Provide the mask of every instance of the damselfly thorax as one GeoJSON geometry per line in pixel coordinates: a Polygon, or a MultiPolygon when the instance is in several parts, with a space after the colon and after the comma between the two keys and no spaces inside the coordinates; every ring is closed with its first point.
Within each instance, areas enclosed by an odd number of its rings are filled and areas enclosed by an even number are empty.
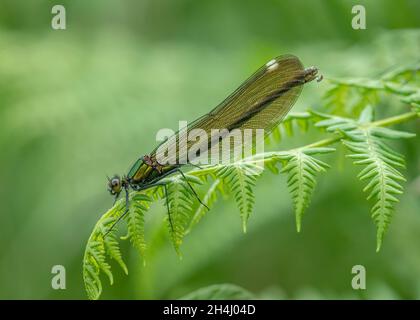
{"type": "Polygon", "coordinates": [[[163,165],[158,162],[154,156],[146,155],[138,159],[132,167],[127,175],[121,178],[117,175],[108,180],[108,189],[112,195],[118,196],[122,189],[126,189],[130,188],[135,190],[139,190],[143,187],[147,186],[152,183],[165,176],[170,172],[174,171],[179,165],[163,165]]]}

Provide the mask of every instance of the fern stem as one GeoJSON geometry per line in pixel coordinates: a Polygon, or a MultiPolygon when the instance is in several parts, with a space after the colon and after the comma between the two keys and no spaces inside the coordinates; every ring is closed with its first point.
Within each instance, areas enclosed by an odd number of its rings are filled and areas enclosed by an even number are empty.
{"type": "Polygon", "coordinates": [[[299,148],[300,149],[305,149],[322,147],[330,145],[335,143],[339,141],[343,138],[343,135],[340,134],[339,136],[333,138],[329,138],[323,139],[319,141],[309,144],[299,148]]]}
{"type": "MultiPolygon", "coordinates": [[[[383,127],[405,122],[418,117],[417,112],[408,112],[403,114],[391,117],[376,121],[368,123],[364,126],[369,127],[383,127]]],[[[337,132],[338,136],[332,138],[328,138],[303,146],[298,149],[305,149],[321,147],[327,146],[335,143],[341,140],[345,136],[342,134],[337,132]]]]}
{"type": "Polygon", "coordinates": [[[408,112],[403,114],[392,117],[387,118],[373,122],[370,123],[370,126],[387,126],[396,124],[408,121],[417,117],[419,117],[418,116],[417,112],[408,112]]]}

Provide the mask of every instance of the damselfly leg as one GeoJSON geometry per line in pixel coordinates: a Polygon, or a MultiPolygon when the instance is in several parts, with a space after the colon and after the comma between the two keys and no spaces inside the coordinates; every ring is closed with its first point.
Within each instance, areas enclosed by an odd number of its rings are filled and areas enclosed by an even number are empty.
{"type": "Polygon", "coordinates": [[[167,210],[168,218],[170,225],[170,227],[173,233],[174,229],[172,219],[169,206],[169,201],[167,187],[166,183],[156,183],[155,186],[162,186],[164,188],[164,192],[166,201],[167,210]]]}
{"type": "Polygon", "coordinates": [[[114,199],[113,205],[113,207],[119,198],[120,194],[120,193],[116,194],[116,195],[114,199]]]}
{"type": "MultiPolygon", "coordinates": [[[[139,191],[148,189],[153,187],[160,186],[164,188],[164,192],[166,203],[169,223],[172,231],[173,227],[172,219],[170,211],[169,200],[167,187],[167,183],[159,182],[165,176],[167,176],[175,172],[178,172],[182,176],[184,181],[187,183],[193,194],[199,202],[202,205],[209,210],[210,210],[208,206],[202,202],[196,191],[194,189],[181,169],[175,168],[161,176],[157,179],[146,185],[141,186],[137,185],[137,186],[133,185],[131,186],[134,190],[139,191]]],[[[113,229],[126,215],[128,213],[130,204],[129,199],[129,187],[127,186],[125,187],[126,201],[126,207],[124,213],[115,221],[104,235],[104,239],[113,229]]],[[[114,202],[114,206],[119,196],[119,193],[115,198],[114,202]]]]}
{"type": "Polygon", "coordinates": [[[177,171],[181,174],[183,178],[190,188],[194,195],[196,197],[200,204],[207,208],[209,210],[210,210],[208,206],[202,202],[198,195],[192,186],[189,182],[184,174],[181,169],[177,168],[176,171],[177,171]]]}
{"type": "MultiPolygon", "coordinates": [[[[130,205],[129,200],[129,196],[128,187],[125,187],[126,201],[126,207],[124,213],[115,221],[104,235],[104,238],[112,231],[116,224],[118,224],[120,220],[122,220],[128,212],[129,210],[130,205]]],[[[116,201],[119,196],[119,194],[115,197],[114,206],[116,201]]]]}

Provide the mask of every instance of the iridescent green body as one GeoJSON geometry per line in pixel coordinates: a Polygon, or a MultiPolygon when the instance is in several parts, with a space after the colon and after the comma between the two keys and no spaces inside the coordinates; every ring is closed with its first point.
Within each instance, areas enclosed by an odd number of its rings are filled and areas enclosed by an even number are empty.
{"type": "Polygon", "coordinates": [[[139,158],[134,164],[129,171],[126,177],[128,184],[135,189],[136,185],[141,186],[147,185],[155,181],[159,178],[166,173],[171,171],[178,167],[177,165],[171,165],[163,166],[158,164],[152,165],[145,160],[145,158],[139,158]]]}

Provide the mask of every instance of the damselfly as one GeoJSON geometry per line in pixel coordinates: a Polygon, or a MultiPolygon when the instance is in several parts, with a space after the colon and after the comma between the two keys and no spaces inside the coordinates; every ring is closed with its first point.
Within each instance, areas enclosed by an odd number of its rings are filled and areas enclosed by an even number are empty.
{"type": "MultiPolygon", "coordinates": [[[[188,158],[186,162],[177,161],[181,158],[185,159],[185,153],[191,145],[190,141],[182,152],[176,144],[193,129],[199,129],[209,134],[211,130],[225,128],[228,132],[234,130],[263,129],[267,136],[279,123],[289,111],[296,101],[301,92],[303,85],[315,79],[321,80],[323,76],[317,76],[318,69],[314,67],[304,68],[298,58],[292,55],[283,55],[271,60],[259,69],[219,105],[207,114],[199,118],[164,142],[167,150],[174,150],[176,162],[166,163],[159,163],[161,149],[159,146],[149,154],[138,159],[126,175],[121,178],[117,174],[108,181],[108,190],[117,200],[120,194],[124,189],[126,198],[126,210],[114,224],[111,228],[127,213],[129,205],[129,189],[138,191],[158,186],[163,187],[165,194],[169,219],[171,223],[171,217],[169,208],[166,183],[161,180],[173,173],[179,173],[188,184],[195,197],[203,204],[186,178],[181,168],[185,164],[193,163],[188,158]]],[[[209,142],[203,149],[209,149],[219,143],[224,139],[219,139],[215,141],[211,141],[213,145],[209,142]]]]}

